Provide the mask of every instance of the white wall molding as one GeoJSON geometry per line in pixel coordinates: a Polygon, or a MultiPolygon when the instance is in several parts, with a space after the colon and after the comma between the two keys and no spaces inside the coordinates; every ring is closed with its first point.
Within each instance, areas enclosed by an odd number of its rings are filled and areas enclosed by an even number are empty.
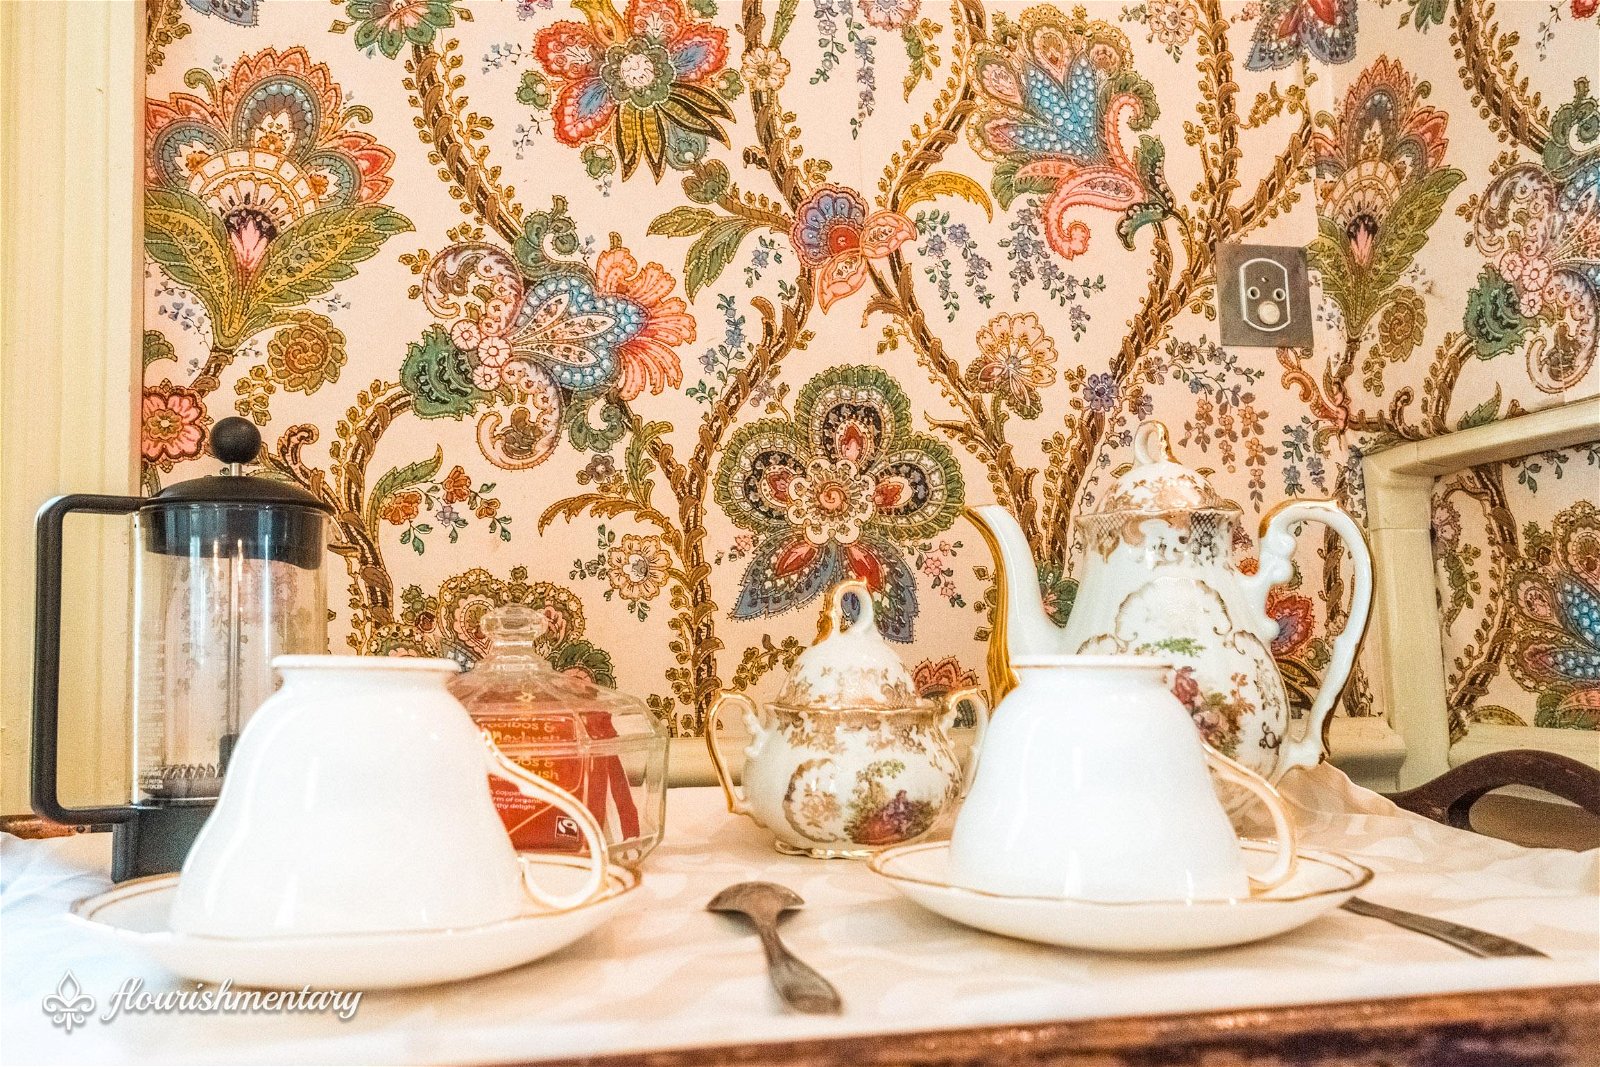
{"type": "MultiPolygon", "coordinates": [[[[1405,760],[1400,770],[1398,788],[1413,788],[1447,771],[1455,759],[1449,740],[1445,665],[1431,541],[1431,494],[1436,480],[1467,468],[1600,440],[1600,399],[1591,398],[1397,447],[1363,457],[1369,535],[1376,581],[1371,639],[1376,643],[1378,669],[1373,679],[1375,700],[1405,741],[1405,760]]],[[[1549,731],[1527,731],[1517,735],[1523,747],[1551,748],[1553,742],[1535,743],[1549,731]]],[[[1587,738],[1588,762],[1595,764],[1597,744],[1587,738]]],[[[1474,755],[1486,750],[1477,739],[1469,748],[1474,755]]]]}
{"type": "MultiPolygon", "coordinates": [[[[142,284],[141,183],[144,5],[116,0],[79,0],[71,3],[0,3],[0,709],[0,814],[26,812],[33,633],[33,513],[46,498],[65,491],[126,493],[136,491],[142,284]]],[[[86,521],[69,527],[69,633],[64,633],[63,712],[77,742],[63,747],[62,791],[70,801],[108,793],[115,800],[128,773],[126,616],[129,565],[125,532],[86,521]]]]}

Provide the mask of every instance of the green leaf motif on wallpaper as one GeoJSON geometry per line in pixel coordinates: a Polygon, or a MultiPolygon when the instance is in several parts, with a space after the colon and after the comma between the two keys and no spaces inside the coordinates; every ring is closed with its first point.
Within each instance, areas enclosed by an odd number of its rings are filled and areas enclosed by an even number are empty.
{"type": "Polygon", "coordinates": [[[1547,693],[1541,695],[1537,701],[1534,726],[1548,729],[1569,729],[1596,730],[1596,717],[1594,711],[1580,703],[1570,702],[1563,693],[1547,693]]]}
{"type": "Polygon", "coordinates": [[[234,259],[222,219],[208,210],[204,204],[186,191],[151,189],[146,194],[144,221],[146,250],[176,284],[192,291],[211,315],[214,330],[225,335],[230,318],[225,297],[235,272],[234,259]]]}
{"type": "Polygon", "coordinates": [[[413,229],[409,220],[392,209],[379,204],[364,204],[315,212],[287,229],[273,242],[250,290],[251,301],[275,307],[294,307],[328,291],[337,282],[355,276],[355,264],[371,258],[388,237],[413,229]]]}
{"type": "Polygon", "coordinates": [[[1551,134],[1544,149],[1543,162],[1552,175],[1565,180],[1577,171],[1600,147],[1600,101],[1590,92],[1590,80],[1580,77],[1574,83],[1574,98],[1557,109],[1551,121],[1551,134]]]}
{"type": "Polygon", "coordinates": [[[355,276],[355,265],[372,257],[387,237],[413,229],[408,218],[383,205],[365,204],[313,212],[269,239],[264,256],[254,270],[242,269],[223,219],[192,194],[182,190],[149,189],[145,201],[145,242],[147,251],[175,283],[194,292],[211,319],[214,348],[231,349],[284,318],[280,314],[330,290],[335,283],[355,276]]]}
{"type": "Polygon", "coordinates": [[[1491,267],[1486,267],[1479,275],[1477,285],[1469,292],[1462,326],[1473,342],[1475,354],[1480,360],[1489,360],[1513,350],[1520,345],[1532,320],[1522,315],[1518,305],[1518,295],[1510,283],[1491,267]]]}
{"type": "Polygon", "coordinates": [[[1502,401],[1502,392],[1500,387],[1497,383],[1493,396],[1489,399],[1471,409],[1460,420],[1457,429],[1463,430],[1489,424],[1499,419],[1499,411],[1502,401]]]}
{"type": "Polygon", "coordinates": [[[524,71],[514,97],[517,101],[527,106],[542,110],[551,107],[552,95],[547,79],[538,71],[524,71]]]}
{"type": "Polygon", "coordinates": [[[633,497],[642,505],[649,507],[653,484],[650,474],[652,467],[649,451],[655,439],[661,437],[672,429],[672,423],[661,421],[651,421],[643,424],[631,437],[625,452],[624,464],[627,483],[633,497]]]}
{"type": "Polygon", "coordinates": [[[491,396],[471,381],[471,370],[462,354],[454,345],[443,327],[436,325],[427,329],[420,342],[410,343],[400,373],[401,384],[412,397],[412,408],[420,418],[429,419],[448,417],[459,420],[491,396]]]}
{"type": "Polygon", "coordinates": [[[708,204],[715,202],[727,192],[731,183],[731,176],[726,165],[719,160],[709,160],[701,163],[695,171],[685,176],[682,184],[686,195],[695,202],[708,204]]]}
{"type": "Polygon", "coordinates": [[[1359,339],[1374,315],[1393,298],[1390,291],[1427,241],[1428,230],[1435,224],[1451,191],[1466,178],[1462,170],[1446,167],[1432,172],[1415,185],[1404,188],[1382,223],[1368,264],[1363,264],[1348,253],[1348,239],[1336,219],[1319,214],[1318,235],[1308,250],[1313,264],[1322,275],[1324,292],[1344,311],[1347,338],[1359,339]]]}
{"type": "Polygon", "coordinates": [[[1385,289],[1394,284],[1427,242],[1429,230],[1437,220],[1450,193],[1466,179],[1463,171],[1451,167],[1445,167],[1431,172],[1421,181],[1410,187],[1399,197],[1382,225],[1372,254],[1372,270],[1368,284],[1377,289],[1385,289]]]}
{"type": "Polygon", "coordinates": [[[1056,184],[1052,179],[1036,176],[1030,177],[1022,176],[1018,173],[1029,160],[1016,156],[998,161],[990,186],[996,201],[1003,210],[1008,210],[1017,197],[1032,194],[1046,194],[1052,191],[1056,184]]]}
{"type": "Polygon", "coordinates": [[[585,672],[599,685],[613,687],[617,685],[612,656],[586,638],[578,638],[564,642],[551,651],[547,658],[552,668],[559,672],[567,672],[577,668],[585,672]]]}
{"type": "Polygon", "coordinates": [[[1432,25],[1441,25],[1445,18],[1448,0],[1407,0],[1410,9],[1402,11],[1398,25],[1403,28],[1410,22],[1417,30],[1425,31],[1432,25]]]}
{"type": "Polygon", "coordinates": [[[566,408],[563,416],[570,443],[580,452],[608,453],[627,431],[628,419],[612,398],[604,395],[597,395],[586,399],[578,398],[566,408]],[[600,419],[598,427],[590,419],[590,409],[595,409],[600,419]]]}
{"type": "Polygon", "coordinates": [[[672,209],[656,217],[649,225],[647,234],[680,237],[693,236],[702,232],[720,217],[717,213],[705,208],[682,206],[672,209]]]}
{"type": "Polygon", "coordinates": [[[385,501],[396,492],[413,485],[427,482],[434,478],[442,467],[444,457],[442,447],[436,445],[436,451],[431,459],[420,460],[389,470],[377,480],[367,502],[364,518],[367,528],[374,531],[378,528],[379,514],[385,501]]]}
{"type": "Polygon", "coordinates": [[[652,235],[683,237],[699,235],[686,253],[684,272],[685,293],[691,301],[701,289],[714,282],[734,259],[743,240],[757,226],[747,220],[719,214],[707,208],[680,206],[658,216],[650,223],[647,232],[652,235]]]}

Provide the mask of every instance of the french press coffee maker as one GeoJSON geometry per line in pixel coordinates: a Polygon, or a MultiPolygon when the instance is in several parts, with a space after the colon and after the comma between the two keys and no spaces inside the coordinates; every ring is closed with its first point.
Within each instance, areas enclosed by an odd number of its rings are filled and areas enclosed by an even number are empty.
{"type": "Polygon", "coordinates": [[[113,832],[113,880],[176,871],[214,804],[240,729],[275,687],[271,660],[282,654],[319,654],[327,652],[325,571],[330,506],[289,482],[242,475],[241,466],[256,459],[262,438],[248,419],[225,418],[211,430],[211,452],[227,466],[227,473],[178,482],[149,498],[76,494],[53,498],[38,513],[32,767],[32,806],[37,814],[61,824],[86,824],[113,832]],[[70,513],[133,514],[137,544],[133,639],[133,782],[131,804],[84,808],[64,808],[58,797],[57,770],[63,522],[70,513]]]}

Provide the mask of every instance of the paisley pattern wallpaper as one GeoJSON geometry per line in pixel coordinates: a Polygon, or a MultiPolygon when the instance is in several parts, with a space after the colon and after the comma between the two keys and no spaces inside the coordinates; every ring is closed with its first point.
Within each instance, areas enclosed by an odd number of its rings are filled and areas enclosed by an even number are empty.
{"type": "MultiPolygon", "coordinates": [[[[241,413],[263,427],[263,473],[303,484],[338,509],[335,648],[472,659],[482,651],[481,613],[510,599],[542,608],[555,664],[644,695],[676,735],[696,734],[719,687],[770,693],[814,632],[824,589],[845,575],[863,576],[927,693],[979,680],[993,566],[961,507],[997,500],[1018,514],[1041,565],[1044,598],[1060,620],[1074,597],[1072,516],[1092,509],[1130,457],[1131,430],[1146,416],[1169,422],[1177,449],[1254,519],[1287,495],[1337,496],[1359,513],[1361,453],[1600,392],[1600,117],[1595,0],[1102,0],[1077,4],[912,0],[150,0],[146,132],[146,321],[142,461],[147,489],[213,469],[204,441],[215,419],[241,413]],[[1239,239],[1309,248],[1317,338],[1311,349],[1221,348],[1215,320],[1215,249],[1239,239]]],[[[1463,722],[1484,698],[1526,719],[1593,726],[1592,700],[1501,695],[1502,664],[1516,687],[1568,669],[1539,640],[1593,669],[1594,631],[1572,632],[1561,574],[1594,593],[1593,510],[1496,470],[1442,496],[1440,513],[1496,513],[1495,542],[1457,565],[1477,619],[1498,637],[1456,650],[1455,696],[1463,722]]],[[[1270,608],[1284,626],[1273,649],[1303,703],[1343,619],[1347,565],[1317,531],[1270,608]]],[[[1360,677],[1346,693],[1347,711],[1376,713],[1360,677]]]]}
{"type": "Polygon", "coordinates": [[[1434,495],[1434,544],[1452,688],[1471,694],[1452,709],[1451,734],[1457,740],[1478,724],[1600,730],[1600,444],[1531,456],[1494,467],[1478,468],[1439,482],[1434,495]]]}

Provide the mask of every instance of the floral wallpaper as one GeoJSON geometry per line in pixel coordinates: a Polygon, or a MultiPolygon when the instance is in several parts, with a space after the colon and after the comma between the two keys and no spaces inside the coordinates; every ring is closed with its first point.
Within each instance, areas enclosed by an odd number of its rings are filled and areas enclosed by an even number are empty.
{"type": "Polygon", "coordinates": [[[1451,734],[1457,740],[1478,724],[1600,730],[1600,443],[1596,444],[1526,457],[1439,481],[1434,496],[1434,547],[1452,688],[1469,696],[1452,707],[1451,734]]]}
{"type": "MultiPolygon", "coordinates": [[[[544,610],[555,664],[644,695],[675,734],[697,734],[719,688],[771,693],[814,631],[825,588],[851,574],[870,582],[884,623],[931,695],[981,678],[993,564],[961,508],[996,500],[1015,512],[1034,546],[1050,611],[1064,619],[1075,591],[1072,517],[1092,508],[1129,459],[1132,429],[1147,416],[1168,421],[1178,450],[1255,518],[1288,495],[1338,496],[1359,514],[1361,453],[1600,392],[1600,108],[1593,94],[1599,33],[1593,0],[1157,0],[1051,4],[968,0],[148,0],[144,473],[148,489],[212,469],[203,444],[214,419],[241,413],[264,429],[263,474],[298,481],[337,508],[336,649],[475,658],[486,608],[513,599],[544,610]],[[1309,350],[1220,347],[1215,319],[1216,245],[1241,240],[1307,246],[1313,267],[1317,341],[1309,350]]],[[[1489,471],[1441,498],[1440,514],[1521,507],[1464,568],[1476,626],[1530,634],[1492,577],[1520,560],[1540,590],[1564,567],[1595,589],[1583,508],[1489,471]]],[[[1298,700],[1308,700],[1344,612],[1346,564],[1319,533],[1306,538],[1294,579],[1273,593],[1278,656],[1298,700]]],[[[1490,666],[1523,683],[1510,637],[1458,650],[1453,702],[1474,709],[1490,666]]],[[[1493,696],[1514,715],[1594,721],[1587,697],[1540,712],[1524,697],[1493,696]]],[[[1346,710],[1376,713],[1358,676],[1346,710]]],[[[1575,639],[1593,664],[1593,629],[1575,639]]]]}

